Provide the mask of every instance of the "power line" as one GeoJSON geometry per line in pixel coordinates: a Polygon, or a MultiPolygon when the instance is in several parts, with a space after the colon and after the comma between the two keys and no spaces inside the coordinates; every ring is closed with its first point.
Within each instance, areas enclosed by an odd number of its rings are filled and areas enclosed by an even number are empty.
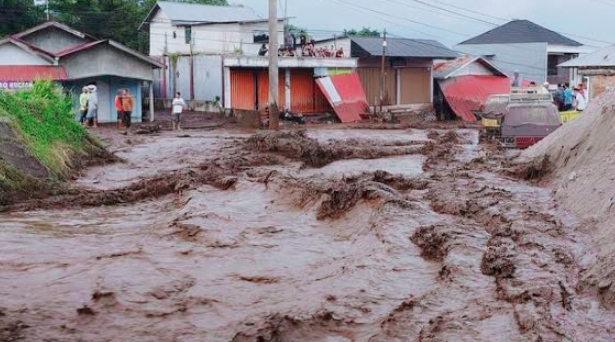
{"type": "MultiPolygon", "coordinates": [[[[485,13],[465,8],[451,4],[438,0],[430,0],[432,1],[455,9],[464,11],[486,17],[506,22],[513,20],[509,18],[503,18],[491,15],[485,13]]],[[[573,37],[577,37],[583,39],[596,42],[608,44],[612,44],[612,42],[609,42],[588,37],[570,33],[556,31],[552,31],[560,34],[573,37]]],[[[499,26],[499,24],[491,23],[496,26],[499,26]]],[[[586,45],[586,46],[595,47],[595,46],[586,45]]],[[[611,5],[615,5],[615,3],[611,3],[611,5]]],[[[599,0],[593,0],[596,1],[601,1],[599,0]]],[[[414,1],[416,0],[411,0],[414,1]]]]}

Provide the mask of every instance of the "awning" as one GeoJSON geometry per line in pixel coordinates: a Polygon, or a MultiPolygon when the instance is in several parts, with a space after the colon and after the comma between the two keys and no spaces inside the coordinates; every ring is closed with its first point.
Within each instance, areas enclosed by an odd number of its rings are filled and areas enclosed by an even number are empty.
{"type": "Polygon", "coordinates": [[[462,76],[450,78],[439,82],[440,87],[445,97],[447,102],[455,114],[464,121],[473,122],[477,120],[472,111],[480,110],[481,106],[485,104],[488,97],[493,94],[505,94],[510,93],[510,81],[508,77],[466,75],[468,76],[462,76]]]}
{"type": "Polygon", "coordinates": [[[317,79],[317,83],[320,88],[342,123],[350,123],[360,121],[362,114],[367,114],[369,106],[360,80],[356,72],[348,75],[339,75],[321,78],[317,79]]]}
{"type": "Polygon", "coordinates": [[[0,82],[30,82],[36,80],[53,80],[57,81],[66,79],[67,75],[63,66],[46,66],[24,65],[5,65],[0,67],[0,82]]]}

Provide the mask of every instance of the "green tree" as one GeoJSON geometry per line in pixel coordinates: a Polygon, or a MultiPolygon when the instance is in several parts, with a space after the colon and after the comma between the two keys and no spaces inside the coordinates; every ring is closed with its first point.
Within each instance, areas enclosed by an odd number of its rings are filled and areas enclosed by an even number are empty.
{"type": "Polygon", "coordinates": [[[373,30],[369,27],[364,27],[360,30],[353,29],[349,30],[344,30],[344,34],[348,36],[353,36],[372,37],[378,37],[380,36],[380,32],[376,30],[373,30]]]}
{"type": "Polygon", "coordinates": [[[12,34],[25,30],[27,28],[37,24],[45,18],[44,10],[35,6],[33,0],[0,0],[0,38],[12,34]]]}
{"type": "Polygon", "coordinates": [[[290,24],[289,24],[285,26],[285,30],[289,32],[298,36],[298,35],[302,33],[306,33],[306,35],[308,31],[306,28],[300,27],[290,24]]]}

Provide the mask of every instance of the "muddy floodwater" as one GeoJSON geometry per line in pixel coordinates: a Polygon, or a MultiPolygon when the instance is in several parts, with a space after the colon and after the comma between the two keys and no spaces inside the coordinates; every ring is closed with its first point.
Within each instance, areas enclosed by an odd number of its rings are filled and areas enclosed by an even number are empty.
{"type": "Polygon", "coordinates": [[[529,341],[610,342],[615,340],[615,312],[601,304],[599,296],[579,284],[582,273],[597,257],[589,235],[553,199],[550,191],[509,176],[502,169],[502,153],[476,144],[478,134],[472,130],[442,131],[313,129],[302,135],[275,138],[225,131],[166,133],[156,136],[113,136],[112,150],[125,162],[87,170],[71,185],[81,193],[14,208],[0,216],[0,341],[171,341],[244,342],[529,341]]]}

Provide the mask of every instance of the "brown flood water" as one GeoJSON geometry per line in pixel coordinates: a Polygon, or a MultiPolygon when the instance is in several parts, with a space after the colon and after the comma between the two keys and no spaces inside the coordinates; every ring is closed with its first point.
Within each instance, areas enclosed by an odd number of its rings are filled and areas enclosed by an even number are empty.
{"type": "MultiPolygon", "coordinates": [[[[586,292],[579,284],[580,273],[596,258],[590,238],[577,229],[576,220],[561,210],[548,191],[502,175],[496,163],[484,162],[486,150],[476,144],[475,131],[457,131],[458,143],[449,143],[435,159],[427,154],[398,155],[381,159],[337,161],[318,169],[302,167],[300,162],[288,159],[280,165],[243,168],[234,187],[224,192],[206,184],[172,195],[124,205],[17,212],[0,215],[0,341],[150,341],[273,342],[290,341],[321,342],[448,341],[567,341],[607,342],[615,340],[615,312],[603,308],[596,293],[586,292]],[[420,179],[426,184],[405,186],[372,175],[382,170],[406,179],[420,179]],[[341,210],[340,214],[320,215],[326,204],[341,210]],[[359,198],[346,204],[347,196],[359,198]]],[[[88,170],[74,185],[103,190],[122,188],[160,172],[189,168],[240,147],[248,135],[223,132],[190,132],[187,138],[168,133],[157,137],[142,137],[116,146],[117,154],[127,162],[88,170]]],[[[428,142],[427,131],[312,130],[307,134],[323,143],[350,139],[350,146],[367,139],[389,146],[428,142]]]]}

